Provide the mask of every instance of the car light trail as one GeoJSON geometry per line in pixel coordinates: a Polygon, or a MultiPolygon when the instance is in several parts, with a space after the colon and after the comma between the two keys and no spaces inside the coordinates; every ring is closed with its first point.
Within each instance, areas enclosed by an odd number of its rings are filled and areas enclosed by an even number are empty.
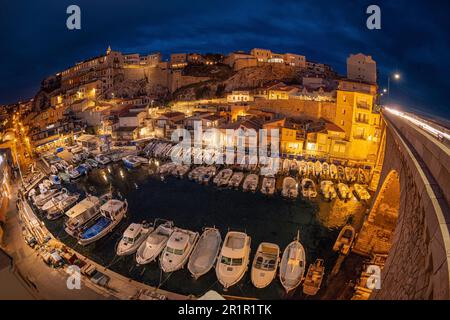
{"type": "Polygon", "coordinates": [[[386,107],[383,109],[387,111],[390,113],[405,119],[409,121],[418,126],[424,130],[432,134],[439,139],[446,138],[444,139],[450,140],[450,134],[447,133],[437,129],[424,121],[420,120],[405,113],[391,108],[386,107]]]}

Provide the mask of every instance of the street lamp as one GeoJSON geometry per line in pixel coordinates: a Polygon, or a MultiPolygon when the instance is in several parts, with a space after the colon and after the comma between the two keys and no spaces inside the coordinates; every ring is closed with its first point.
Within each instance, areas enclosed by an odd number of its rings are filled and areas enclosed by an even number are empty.
{"type": "Polygon", "coordinates": [[[392,77],[393,79],[399,81],[401,77],[399,73],[397,72],[393,73],[395,74],[391,74],[388,76],[388,80],[387,97],[387,102],[389,102],[390,96],[390,81],[392,77]]]}

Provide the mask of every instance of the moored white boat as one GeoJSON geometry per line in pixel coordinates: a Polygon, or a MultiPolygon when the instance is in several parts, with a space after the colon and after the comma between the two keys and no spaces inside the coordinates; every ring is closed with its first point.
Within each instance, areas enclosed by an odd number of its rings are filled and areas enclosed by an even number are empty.
{"type": "Polygon", "coordinates": [[[251,272],[251,280],[254,286],[261,289],[267,287],[273,280],[276,276],[277,271],[280,258],[279,259],[280,250],[279,246],[275,244],[271,243],[264,242],[259,245],[253,261],[251,272]]]}
{"type": "Polygon", "coordinates": [[[351,172],[351,168],[350,167],[346,167],[344,168],[345,178],[347,182],[352,182],[351,172]]]}
{"type": "Polygon", "coordinates": [[[245,233],[241,232],[229,231],[226,236],[219,256],[216,265],[216,274],[219,281],[223,286],[226,289],[234,285],[240,281],[244,275],[248,267],[250,251],[251,238],[245,233]]]}
{"type": "Polygon", "coordinates": [[[226,169],[221,170],[216,176],[213,181],[219,187],[225,186],[229,184],[228,183],[230,179],[233,174],[233,171],[230,169],[226,168],[226,169]]]}
{"type": "Polygon", "coordinates": [[[314,163],[312,161],[308,161],[307,164],[308,174],[312,176],[315,176],[315,170],[314,163]]]}
{"type": "Polygon", "coordinates": [[[317,160],[314,164],[314,172],[315,176],[320,176],[322,173],[322,166],[321,162],[317,160]]]}
{"type": "Polygon", "coordinates": [[[144,221],[141,223],[131,223],[124,232],[122,237],[119,242],[116,249],[116,254],[119,256],[123,256],[133,254],[147,237],[154,229],[150,223],[144,221]]]}
{"type": "Polygon", "coordinates": [[[118,225],[125,215],[128,208],[128,204],[126,200],[122,201],[116,199],[112,199],[103,204],[100,208],[100,213],[87,228],[80,232],[79,237],[78,243],[81,245],[87,245],[96,241],[100,239],[106,235],[114,229],[118,225]]]}
{"type": "Polygon", "coordinates": [[[346,180],[346,176],[344,167],[339,165],[337,168],[338,175],[338,179],[341,181],[345,181],[346,180]]]}
{"type": "Polygon", "coordinates": [[[47,210],[47,216],[46,216],[48,220],[54,220],[59,218],[63,215],[65,210],[69,208],[77,202],[81,194],[77,193],[73,193],[75,194],[68,195],[61,200],[54,206],[51,208],[47,210]]]}
{"type": "Polygon", "coordinates": [[[356,230],[350,225],[345,225],[341,230],[335,243],[333,247],[333,251],[339,252],[340,254],[347,255],[349,254],[353,244],[355,237],[356,230]]]}
{"type": "Polygon", "coordinates": [[[321,177],[327,178],[330,177],[330,167],[328,163],[327,162],[323,162],[322,165],[322,172],[321,177]]]}
{"type": "Polygon", "coordinates": [[[95,159],[99,164],[106,165],[110,163],[111,161],[112,160],[108,157],[104,155],[100,154],[95,157],[95,159]]]}
{"type": "Polygon", "coordinates": [[[65,215],[69,218],[65,223],[65,232],[74,237],[77,237],[83,226],[92,219],[99,213],[100,207],[103,203],[101,198],[92,195],[88,195],[87,197],[65,212],[65,215]]]}
{"type": "Polygon", "coordinates": [[[52,197],[45,203],[40,208],[41,210],[46,211],[47,211],[58,205],[58,203],[62,201],[68,197],[69,195],[67,190],[66,189],[62,189],[61,192],[60,192],[56,194],[52,197]]]}
{"type": "Polygon", "coordinates": [[[321,259],[317,259],[314,264],[310,264],[308,271],[304,280],[303,287],[303,293],[307,295],[313,296],[317,294],[320,289],[323,279],[325,271],[324,261],[321,259]]]}
{"type": "Polygon", "coordinates": [[[38,194],[37,196],[32,196],[32,198],[34,205],[38,207],[38,208],[42,206],[49,200],[58,193],[61,192],[56,189],[47,189],[46,192],[38,194]]]}
{"type": "Polygon", "coordinates": [[[214,228],[205,228],[205,229],[198,241],[189,259],[188,265],[188,269],[193,277],[197,279],[203,275],[210,271],[216,261],[221,246],[222,240],[221,235],[218,229],[214,228]]]}
{"type": "Polygon", "coordinates": [[[280,264],[280,270],[279,274],[281,283],[285,289],[287,293],[297,288],[300,284],[303,278],[305,272],[306,260],[305,250],[299,240],[299,233],[296,239],[288,245],[284,251],[280,264]]]}
{"type": "Polygon", "coordinates": [[[211,179],[216,175],[216,172],[217,170],[215,166],[214,166],[203,167],[205,168],[202,170],[201,169],[201,173],[198,178],[199,183],[208,184],[211,179]]]}
{"type": "Polygon", "coordinates": [[[259,179],[258,175],[254,174],[249,174],[245,179],[243,185],[243,191],[246,192],[248,191],[255,192],[258,186],[259,179]]]}
{"type": "Polygon", "coordinates": [[[305,177],[308,173],[308,167],[307,163],[303,160],[301,160],[298,165],[299,169],[299,175],[303,177],[305,177]]]}
{"type": "Polygon", "coordinates": [[[265,194],[266,195],[272,195],[275,193],[276,181],[275,177],[272,175],[268,175],[263,178],[261,189],[261,193],[265,194]]]}
{"type": "Polygon", "coordinates": [[[312,180],[308,178],[304,178],[301,183],[302,195],[305,198],[314,198],[317,196],[317,192],[315,184],[312,180]]]}
{"type": "Polygon", "coordinates": [[[282,172],[284,173],[288,173],[290,169],[290,160],[288,159],[284,159],[282,166],[282,172]]]}
{"type": "Polygon", "coordinates": [[[296,180],[294,178],[290,177],[285,177],[283,181],[283,183],[282,196],[288,199],[294,199],[298,197],[298,184],[296,180]]]}
{"type": "Polygon", "coordinates": [[[166,246],[161,254],[160,259],[160,266],[163,271],[167,273],[176,271],[183,268],[189,257],[197,241],[199,236],[198,232],[196,232],[184,229],[176,228],[172,234],[167,242],[166,246]]]}
{"type": "Polygon", "coordinates": [[[350,199],[352,195],[351,194],[350,189],[347,184],[343,183],[338,183],[337,188],[337,192],[339,196],[342,200],[349,199],[350,199]]]}
{"type": "Polygon", "coordinates": [[[173,222],[171,221],[165,221],[157,225],[159,220],[156,220],[154,224],[155,229],[149,234],[145,241],[141,244],[137,250],[136,255],[136,262],[141,265],[147,264],[155,260],[159,255],[162,251],[166,245],[169,238],[174,231],[173,222]]]}
{"type": "Polygon", "coordinates": [[[135,156],[133,155],[130,155],[123,157],[122,160],[125,166],[129,168],[135,168],[141,165],[141,161],[135,156]]]}
{"type": "Polygon", "coordinates": [[[370,195],[366,188],[363,186],[359,184],[355,184],[353,185],[354,191],[354,193],[358,200],[368,200],[370,199],[370,195]]]}
{"type": "Polygon", "coordinates": [[[335,164],[331,164],[330,167],[330,177],[333,181],[334,180],[338,179],[338,170],[336,165],[335,164]]]}
{"type": "Polygon", "coordinates": [[[242,172],[234,172],[228,183],[228,186],[231,188],[239,188],[240,185],[244,177],[244,173],[242,172]]]}
{"type": "Polygon", "coordinates": [[[320,185],[321,191],[325,199],[330,200],[336,198],[337,194],[333,182],[329,180],[323,180],[320,185]]]}
{"type": "Polygon", "coordinates": [[[360,168],[358,171],[358,177],[357,181],[362,184],[367,184],[369,181],[367,172],[363,169],[360,168]]]}

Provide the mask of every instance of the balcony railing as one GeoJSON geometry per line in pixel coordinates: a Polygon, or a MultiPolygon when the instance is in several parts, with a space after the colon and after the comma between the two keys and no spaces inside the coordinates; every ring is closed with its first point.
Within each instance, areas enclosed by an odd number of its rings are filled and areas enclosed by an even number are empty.
{"type": "Polygon", "coordinates": [[[366,110],[370,110],[370,106],[366,103],[357,103],[357,108],[366,110]]]}

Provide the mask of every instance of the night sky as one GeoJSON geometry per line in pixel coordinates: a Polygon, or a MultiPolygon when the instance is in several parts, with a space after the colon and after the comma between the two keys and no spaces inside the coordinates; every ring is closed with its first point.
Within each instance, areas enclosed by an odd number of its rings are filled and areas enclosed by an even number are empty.
{"type": "Polygon", "coordinates": [[[386,86],[388,74],[397,70],[403,75],[400,83],[392,83],[391,102],[413,109],[423,110],[450,119],[448,91],[450,87],[450,18],[450,2],[446,0],[418,1],[338,1],[334,0],[294,1],[233,1],[172,1],[168,0],[86,1],[73,0],[43,1],[12,1],[2,1],[0,8],[0,103],[10,103],[32,97],[39,87],[40,81],[48,75],[61,71],[79,61],[104,53],[108,45],[117,50],[128,53],[136,52],[143,53],[160,51],[166,59],[171,52],[218,52],[226,54],[235,50],[249,50],[254,47],[267,48],[279,53],[290,52],[306,55],[308,60],[331,64],[341,74],[345,74],[347,55],[360,52],[372,55],[378,64],[380,86],[386,86]],[[82,30],[70,31],[66,28],[66,7],[72,4],[80,5],[82,14],[82,30]],[[369,31],[366,27],[366,8],[371,4],[380,5],[382,12],[382,30],[369,31]]]}

